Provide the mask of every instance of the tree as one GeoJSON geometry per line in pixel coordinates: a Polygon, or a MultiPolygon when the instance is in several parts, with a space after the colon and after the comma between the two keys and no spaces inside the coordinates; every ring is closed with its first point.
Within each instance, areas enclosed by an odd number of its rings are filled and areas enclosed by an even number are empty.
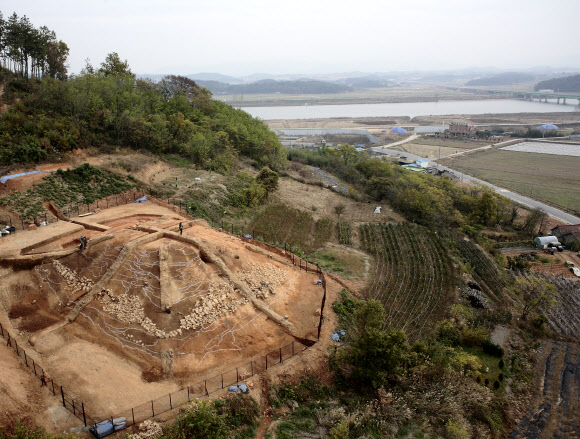
{"type": "Polygon", "coordinates": [[[375,300],[368,300],[359,306],[354,315],[352,329],[351,342],[337,355],[336,362],[339,368],[349,375],[350,380],[356,383],[377,388],[384,386],[390,378],[396,379],[403,372],[409,348],[405,334],[402,330],[383,330],[385,315],[384,309],[381,303],[375,300]]]}
{"type": "Polygon", "coordinates": [[[106,76],[123,76],[136,77],[131,71],[127,60],[123,61],[122,62],[117,52],[113,52],[108,54],[104,62],[101,63],[101,67],[99,70],[99,72],[106,76]]]}
{"type": "Polygon", "coordinates": [[[277,190],[278,186],[279,174],[267,167],[263,167],[259,173],[256,177],[257,182],[264,186],[268,195],[276,190],[277,190]]]}
{"type": "Polygon", "coordinates": [[[557,290],[554,285],[542,279],[536,278],[520,278],[516,280],[514,287],[516,294],[522,299],[524,306],[521,317],[524,321],[530,313],[543,308],[550,308],[556,305],[557,290]]]}
{"type": "Polygon", "coordinates": [[[355,147],[343,143],[338,146],[338,150],[345,163],[347,166],[357,158],[358,154],[355,147]]]}
{"type": "Polygon", "coordinates": [[[536,208],[531,211],[526,218],[525,222],[523,226],[523,230],[531,234],[533,234],[537,228],[541,228],[547,217],[546,211],[545,213],[541,208],[536,208]]]}
{"type": "Polygon", "coordinates": [[[342,203],[335,206],[334,211],[340,221],[340,217],[344,212],[346,208],[346,206],[342,203]]]}

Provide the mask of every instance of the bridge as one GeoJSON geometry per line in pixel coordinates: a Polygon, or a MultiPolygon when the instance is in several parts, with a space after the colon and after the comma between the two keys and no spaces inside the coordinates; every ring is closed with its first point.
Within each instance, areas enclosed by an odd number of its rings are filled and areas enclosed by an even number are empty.
{"type": "Polygon", "coordinates": [[[513,95],[519,98],[529,100],[533,100],[537,98],[540,102],[542,101],[547,102],[549,98],[552,99],[556,99],[559,105],[562,99],[562,104],[566,104],[566,99],[577,99],[580,106],[580,95],[576,94],[553,92],[541,92],[521,91],[499,90],[479,90],[480,92],[483,91],[494,94],[506,94],[513,95]]]}

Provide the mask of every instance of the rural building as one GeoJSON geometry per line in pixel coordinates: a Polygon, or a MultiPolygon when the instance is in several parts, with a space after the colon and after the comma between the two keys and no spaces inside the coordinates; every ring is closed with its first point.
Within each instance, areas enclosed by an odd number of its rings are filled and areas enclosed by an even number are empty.
{"type": "Polygon", "coordinates": [[[559,241],[568,246],[576,245],[580,245],[580,224],[575,225],[561,225],[556,227],[551,230],[552,235],[556,237],[559,241]]]}
{"type": "Polygon", "coordinates": [[[449,134],[456,136],[474,136],[476,133],[476,128],[474,124],[468,123],[460,123],[452,122],[449,126],[449,134]]]}
{"type": "Polygon", "coordinates": [[[417,165],[422,168],[427,168],[428,166],[428,160],[426,159],[417,159],[416,162],[417,165]]]}
{"type": "Polygon", "coordinates": [[[544,236],[540,237],[536,237],[534,240],[534,244],[539,248],[548,248],[549,244],[553,243],[557,243],[559,242],[557,237],[553,236],[544,236]]]}

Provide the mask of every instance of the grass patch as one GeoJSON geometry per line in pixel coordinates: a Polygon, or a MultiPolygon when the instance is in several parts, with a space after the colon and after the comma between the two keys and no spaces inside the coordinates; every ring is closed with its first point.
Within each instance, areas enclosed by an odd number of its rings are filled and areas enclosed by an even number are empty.
{"type": "Polygon", "coordinates": [[[315,221],[310,213],[296,209],[283,204],[273,204],[267,206],[259,211],[255,216],[249,227],[257,239],[260,239],[270,243],[276,243],[282,246],[286,243],[289,248],[296,248],[301,250],[308,254],[312,254],[319,248],[332,239],[334,224],[332,220],[326,219],[315,221]]]}
{"type": "Polygon", "coordinates": [[[326,247],[319,250],[313,254],[311,259],[322,269],[325,271],[335,273],[347,278],[360,278],[364,277],[365,271],[365,265],[364,258],[359,254],[346,249],[331,247],[326,247]]]}
{"type": "Polygon", "coordinates": [[[462,349],[478,358],[482,365],[482,367],[479,371],[480,375],[480,384],[485,386],[485,379],[489,380],[487,387],[493,389],[495,380],[500,382],[500,389],[503,389],[503,380],[498,379],[501,373],[505,379],[507,376],[507,369],[504,365],[503,371],[499,366],[501,360],[497,357],[484,353],[482,349],[478,347],[469,347],[463,346],[462,349]]]}

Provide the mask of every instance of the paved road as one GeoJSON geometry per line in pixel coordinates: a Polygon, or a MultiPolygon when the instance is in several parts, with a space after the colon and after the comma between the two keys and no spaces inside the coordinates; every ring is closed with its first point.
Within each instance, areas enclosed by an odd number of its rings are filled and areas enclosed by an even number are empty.
{"type": "MultiPolygon", "coordinates": [[[[580,218],[536,200],[516,193],[471,176],[441,165],[437,164],[436,159],[429,159],[428,167],[438,167],[439,170],[445,170],[456,176],[462,180],[475,184],[480,184],[491,188],[498,193],[516,202],[528,207],[541,209],[559,221],[570,224],[580,224],[580,218]]],[[[392,157],[406,157],[407,160],[416,160],[422,158],[416,155],[405,152],[390,149],[382,147],[373,147],[372,150],[379,154],[383,154],[392,157]]],[[[488,145],[477,149],[489,149],[488,145]]]]}

